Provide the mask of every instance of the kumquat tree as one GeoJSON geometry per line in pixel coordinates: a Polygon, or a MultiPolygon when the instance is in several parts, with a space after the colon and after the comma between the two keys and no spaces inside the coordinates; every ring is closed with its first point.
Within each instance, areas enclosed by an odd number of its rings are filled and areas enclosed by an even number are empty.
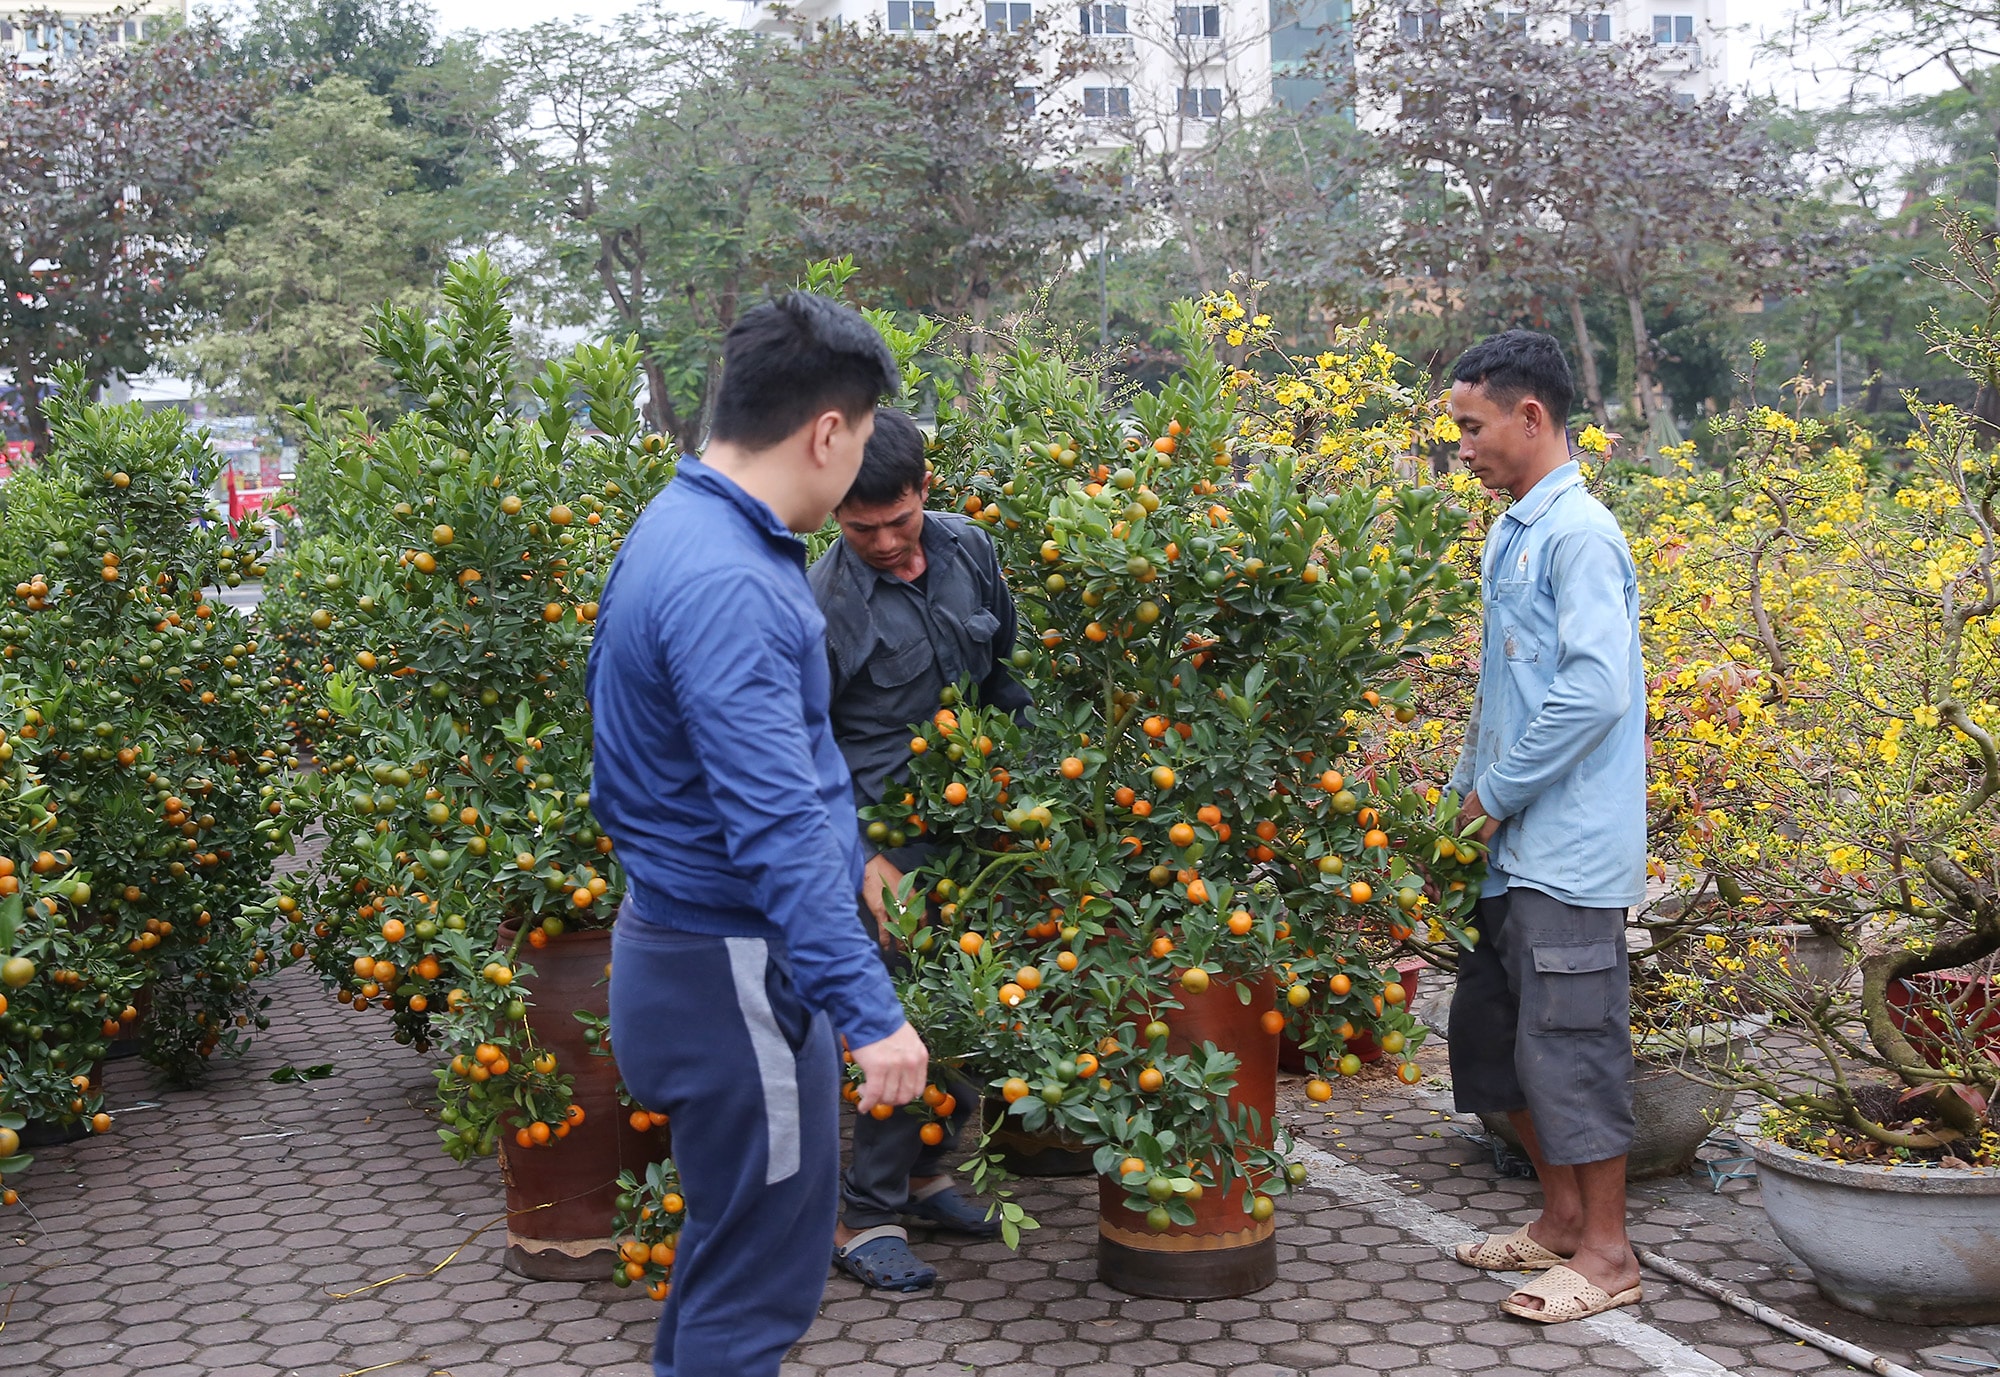
{"type": "Polygon", "coordinates": [[[552,1042],[603,1043],[601,1023],[580,1027],[573,1009],[536,1005],[537,962],[553,958],[565,935],[608,930],[622,891],[622,873],[589,810],[590,728],[582,681],[596,597],[622,532],[672,471],[657,439],[641,440],[635,397],[638,360],[629,345],[584,346],[520,384],[511,373],[511,317],[503,303],[505,279],[481,257],[452,268],[439,321],[385,309],[371,338],[416,407],[378,435],[354,417],[307,417],[327,499],[347,508],[348,525],[310,542],[284,605],[305,668],[325,676],[299,720],[320,754],[312,805],[329,838],[318,872],[283,884],[275,903],[288,924],[293,955],[309,959],[339,1000],[386,1013],[397,1041],[440,1051],[440,1139],[455,1157],[542,1148],[565,1139],[584,1119],[574,1083],[582,1068],[552,1051],[552,1042]]]}
{"type": "Polygon", "coordinates": [[[256,555],[223,532],[205,494],[219,461],[181,413],[89,404],[82,374],[67,370],[48,406],[52,445],[39,464],[7,482],[0,563],[12,595],[0,618],[0,652],[7,666],[7,738],[0,755],[13,769],[15,791],[0,868],[0,975],[10,1005],[0,1016],[0,1070],[9,1104],[57,1134],[77,1123],[108,1130],[95,1075],[112,1042],[136,1037],[146,1058],[172,1083],[193,1081],[211,1055],[241,1051],[248,1029],[265,1026],[264,998],[251,983],[272,964],[257,914],[275,857],[288,845],[297,814],[289,803],[288,765],[256,633],[239,613],[202,591],[262,570],[256,555]]]}
{"type": "Polygon", "coordinates": [[[1317,1073],[1358,1068],[1346,1040],[1367,1032],[1416,1080],[1411,1054],[1423,1037],[1383,956],[1416,927],[1465,942],[1482,860],[1458,835],[1453,801],[1425,796],[1378,757],[1373,723],[1416,717],[1401,668],[1465,606],[1448,554],[1462,519],[1438,490],[1388,478],[1387,460],[1432,422],[1420,397],[1394,381],[1393,359],[1357,332],[1323,360],[1279,361],[1273,377],[1230,368],[1215,357],[1232,299],[1176,312],[1186,367],[1163,387],[1120,406],[1088,371],[1057,353],[1026,346],[999,361],[995,382],[941,410],[933,464],[942,492],[993,534],[1024,622],[1014,664],[1038,705],[1021,725],[955,691],[913,735],[907,793],[873,811],[868,835],[890,847],[922,835],[939,849],[920,880],[939,921],[926,927],[918,904],[902,917],[913,960],[903,985],[906,1005],[940,1059],[956,1063],[1005,1105],[1008,1122],[1086,1145],[1107,1182],[1107,1227],[1188,1228],[1220,1198],[1261,1226],[1304,1168],[1289,1165],[1268,1115],[1235,1093],[1248,1048],[1185,1035],[1196,1006],[1239,1008],[1269,1077],[1281,1034],[1301,1044],[1315,1071],[1310,1096],[1331,1094],[1317,1073]]]}
{"type": "MultiPolygon", "coordinates": [[[[1716,1072],[1769,1102],[1766,1130],[1797,1149],[1845,1158],[1938,1158],[1989,1166],[2000,1159],[2000,1137],[1988,1112],[2000,1084],[1985,980],[2000,940],[2000,462],[1985,426],[1963,410],[1911,401],[1918,428],[1895,455],[1878,455],[1865,432],[1844,438],[1823,422],[1762,407],[1734,419],[1730,471],[1655,479],[1657,511],[1635,548],[1646,584],[1653,729],[1655,839],[1693,910],[1728,922],[1700,938],[1701,957],[1669,989],[1694,1021],[1768,1009],[1800,1033],[1813,1056],[1805,1066],[1754,1058],[1716,1072]],[[1803,981],[1770,923],[1799,923],[1839,942],[1859,981],[1803,981]]],[[[1953,223],[1958,262],[1934,273],[2000,304],[2000,277],[1969,223],[1953,223]]],[[[1932,342],[1984,379],[2000,365],[1992,336],[1932,324],[1932,342]]]]}

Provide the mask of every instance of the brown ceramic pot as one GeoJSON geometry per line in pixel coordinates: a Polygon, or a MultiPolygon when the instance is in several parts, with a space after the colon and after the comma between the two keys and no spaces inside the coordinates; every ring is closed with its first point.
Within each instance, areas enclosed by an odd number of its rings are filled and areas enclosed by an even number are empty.
{"type": "MultiPolygon", "coordinates": [[[[1099,1276],[1105,1284],[1130,1294],[1178,1299],[1207,1299],[1245,1295],[1274,1283],[1276,1275],[1275,1219],[1255,1223],[1242,1207],[1244,1185],[1239,1179],[1226,1191],[1208,1191],[1194,1205],[1196,1223],[1155,1232],[1125,1204],[1126,1194],[1116,1179],[1100,1177],[1099,1276]]],[[[1203,994],[1176,993],[1183,1008],[1160,1013],[1169,1030],[1168,1050],[1178,1055],[1205,1041],[1237,1056],[1241,1065],[1228,1102],[1232,1110],[1246,1105],[1256,1112],[1260,1144],[1269,1145],[1275,1114],[1279,1036],[1263,1030],[1262,1014],[1274,1006],[1275,980],[1269,974],[1257,979],[1217,976],[1203,994]],[[1253,997],[1245,1004],[1237,993],[1238,984],[1248,984],[1253,997]]]]}
{"type": "MultiPolygon", "coordinates": [[[[506,1266],[522,1276],[551,1280],[590,1280],[608,1278],[616,1252],[611,1230],[620,1171],[643,1173],[646,1166],[669,1155],[668,1133],[664,1127],[642,1133],[630,1127],[628,1110],[617,1098],[618,1072],[612,1056],[598,1054],[585,1040],[576,1013],[608,1014],[609,930],[564,933],[523,957],[536,973],[525,982],[531,993],[526,1020],[537,1042],[556,1056],[559,1068],[574,1077],[573,1101],[586,1112],[582,1124],[547,1146],[522,1149],[511,1142],[512,1125],[505,1126],[499,1158],[509,1214],[506,1266]]],[[[512,942],[512,931],[502,928],[503,941],[512,942]]]]}

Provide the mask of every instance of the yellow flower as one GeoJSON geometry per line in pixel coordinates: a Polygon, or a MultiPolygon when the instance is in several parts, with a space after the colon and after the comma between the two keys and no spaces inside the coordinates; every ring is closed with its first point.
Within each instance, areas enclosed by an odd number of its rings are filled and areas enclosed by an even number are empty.
{"type": "Polygon", "coordinates": [[[1594,454],[1602,454],[1608,451],[1611,443],[1609,438],[1603,430],[1593,423],[1584,429],[1577,438],[1577,443],[1580,448],[1594,454]]]}
{"type": "Polygon", "coordinates": [[[1227,343],[1231,346],[1241,346],[1246,338],[1243,330],[1239,328],[1231,328],[1226,335],[1227,343]]]}

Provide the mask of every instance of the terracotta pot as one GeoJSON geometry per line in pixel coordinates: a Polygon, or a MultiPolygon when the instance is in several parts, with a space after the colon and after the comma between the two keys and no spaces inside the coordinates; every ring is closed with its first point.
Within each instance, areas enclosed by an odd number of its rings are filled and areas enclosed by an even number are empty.
{"type": "MultiPolygon", "coordinates": [[[[566,933],[523,955],[536,972],[524,982],[531,993],[527,1021],[536,1041],[556,1056],[560,1070],[574,1077],[573,1101],[585,1110],[584,1122],[548,1146],[523,1149],[511,1144],[511,1124],[503,1134],[500,1159],[509,1215],[507,1267],[522,1276],[553,1280],[607,1279],[616,1253],[611,1231],[620,1170],[640,1172],[669,1153],[667,1129],[636,1132],[617,1096],[618,1072],[612,1057],[597,1054],[585,1040],[576,1013],[608,1014],[609,930],[566,933]]],[[[512,930],[502,928],[503,943],[512,941],[512,930]]]]}
{"type": "MultiPolygon", "coordinates": [[[[1113,1178],[1100,1178],[1099,1277],[1105,1284],[1130,1294],[1180,1299],[1207,1299],[1245,1295],[1272,1284],[1276,1278],[1275,1219],[1255,1223],[1242,1209],[1243,1183],[1239,1180],[1226,1191],[1210,1191],[1194,1204],[1196,1223],[1155,1232],[1145,1226],[1143,1216],[1126,1207],[1123,1186],[1113,1178]]],[[[1237,1056],[1241,1064],[1228,1103],[1232,1110],[1247,1105],[1257,1116],[1259,1142],[1268,1146],[1276,1111],[1278,1038],[1260,1025],[1263,1012],[1273,1007],[1275,981],[1269,974],[1253,980],[1218,975],[1202,995],[1176,992],[1183,1008],[1159,1014],[1169,1027],[1168,1050],[1178,1055],[1205,1041],[1237,1056]],[[1245,1004],[1237,994],[1238,984],[1248,984],[1252,998],[1245,1004]]]]}
{"type": "Polygon", "coordinates": [[[1892,980],[1885,990],[1891,1019],[1896,1027],[1933,1066],[1941,1066],[1954,1045],[1950,1027],[1979,1048],[2000,1053],[2000,999],[1996,999],[1993,978],[1960,971],[1938,971],[1892,980]]]}
{"type": "MultiPolygon", "coordinates": [[[[1427,965],[1421,958],[1405,957],[1396,964],[1398,979],[1406,991],[1406,1008],[1414,1006],[1420,977],[1427,965]]],[[[1293,1074],[1304,1074],[1307,1069],[1304,1052],[1288,1032],[1284,1038],[1280,1056],[1281,1069],[1293,1074]]],[[[1346,1040],[1346,1050],[1355,1054],[1365,1063],[1377,1061],[1384,1055],[1369,1033],[1362,1032],[1346,1040]]]]}

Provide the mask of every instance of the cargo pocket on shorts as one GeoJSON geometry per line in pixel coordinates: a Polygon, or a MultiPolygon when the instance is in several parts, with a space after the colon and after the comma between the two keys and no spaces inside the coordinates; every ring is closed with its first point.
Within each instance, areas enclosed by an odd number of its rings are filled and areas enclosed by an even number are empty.
{"type": "Polygon", "coordinates": [[[1615,939],[1585,944],[1535,946],[1532,952],[1541,995],[1535,1015],[1535,1027],[1542,1032],[1597,1032],[1610,1022],[1621,953],[1615,939]]]}

